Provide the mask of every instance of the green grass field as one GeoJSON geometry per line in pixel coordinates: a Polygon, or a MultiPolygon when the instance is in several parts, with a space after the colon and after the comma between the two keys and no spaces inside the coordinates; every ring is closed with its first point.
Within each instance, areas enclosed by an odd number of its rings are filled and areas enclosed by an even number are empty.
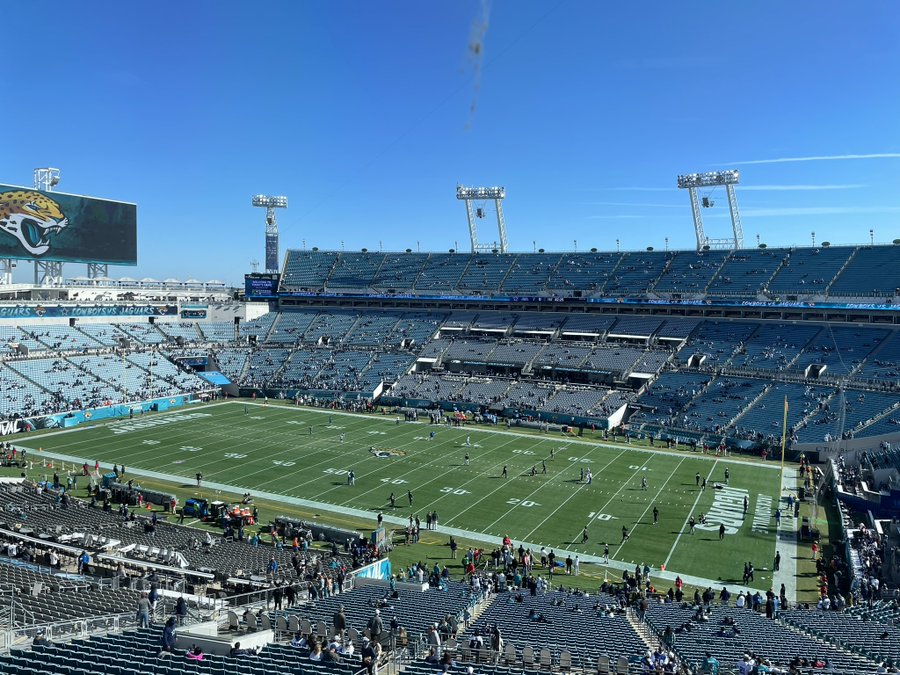
{"type": "Polygon", "coordinates": [[[752,560],[758,571],[753,587],[766,588],[772,583],[769,569],[775,550],[775,525],[772,517],[779,494],[780,476],[775,463],[724,460],[685,451],[670,452],[602,443],[600,439],[513,433],[499,427],[438,428],[424,423],[396,423],[394,416],[359,416],[280,405],[229,402],[195,407],[20,440],[38,458],[37,448],[85,461],[155,471],[195,486],[194,475],[202,471],[205,484],[195,492],[212,498],[217,483],[263,494],[314,501],[321,509],[371,515],[373,526],[377,512],[383,512],[389,523],[402,523],[412,512],[421,515],[436,509],[441,527],[454,528],[469,538],[509,536],[515,541],[597,557],[609,541],[611,559],[630,565],[645,562],[651,566],[720,583],[740,583],[743,563],[752,560]],[[713,513],[710,530],[687,534],[687,518],[702,513],[713,513]],[[708,479],[710,487],[703,492],[694,484],[697,472],[708,479]],[[724,483],[726,467],[731,471],[728,490],[712,489],[713,482],[724,483]],[[579,479],[582,468],[590,468],[594,476],[590,486],[579,479]],[[719,542],[719,516],[727,521],[729,533],[719,542]],[[347,486],[346,471],[356,473],[356,485],[347,486]],[[742,516],[742,494],[748,495],[749,512],[742,516]],[[590,541],[581,543],[581,530],[588,525],[590,541]],[[397,507],[390,509],[387,496],[394,491],[397,507]],[[622,525],[629,529],[630,538],[622,544],[622,525]],[[653,506],[659,509],[659,524],[653,525],[653,506]],[[407,489],[415,496],[410,508],[407,489]],[[500,477],[504,465],[509,478],[500,477]]]}

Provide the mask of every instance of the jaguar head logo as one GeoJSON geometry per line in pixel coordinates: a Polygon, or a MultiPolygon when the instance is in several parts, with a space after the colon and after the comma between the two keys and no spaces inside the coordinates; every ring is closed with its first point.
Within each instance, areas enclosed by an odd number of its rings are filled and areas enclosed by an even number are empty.
{"type": "Polygon", "coordinates": [[[0,233],[5,233],[15,238],[28,253],[34,256],[44,256],[50,249],[53,237],[68,226],[68,219],[62,211],[58,203],[37,191],[19,190],[0,194],[0,233]]]}

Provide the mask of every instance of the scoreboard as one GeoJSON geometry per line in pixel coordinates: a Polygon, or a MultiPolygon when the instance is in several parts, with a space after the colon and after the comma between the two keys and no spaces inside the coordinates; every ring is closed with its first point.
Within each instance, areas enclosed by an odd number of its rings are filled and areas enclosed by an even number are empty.
{"type": "Polygon", "coordinates": [[[270,273],[254,273],[245,275],[245,297],[247,301],[260,300],[271,300],[277,298],[278,274],[270,273]]]}

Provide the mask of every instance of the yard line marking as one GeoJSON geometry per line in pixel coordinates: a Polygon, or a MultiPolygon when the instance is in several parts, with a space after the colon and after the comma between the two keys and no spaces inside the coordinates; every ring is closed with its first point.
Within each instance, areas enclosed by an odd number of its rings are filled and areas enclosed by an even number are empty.
{"type": "MultiPolygon", "coordinates": [[[[527,501],[543,488],[553,483],[556,478],[564,475],[562,470],[560,472],[544,483],[543,483],[525,497],[527,501]]],[[[501,520],[507,516],[517,507],[513,506],[504,513],[487,527],[491,527],[495,525],[501,520]]],[[[582,458],[578,458],[567,466],[566,469],[570,469],[577,464],[580,464],[582,458]]],[[[588,451],[590,453],[599,448],[594,448],[588,451]]]]}
{"type": "MultiPolygon", "coordinates": [[[[705,490],[698,490],[698,493],[693,505],[687,515],[682,526],[679,531],[667,557],[663,564],[667,567],[672,556],[680,540],[683,535],[688,522],[695,511],[702,495],[704,494],[705,490]]],[[[717,459],[710,470],[706,478],[708,483],[719,461],[718,459],[717,459]]]]}
{"type": "MultiPolygon", "coordinates": [[[[655,498],[649,502],[644,511],[633,526],[629,534],[633,534],[634,532],[640,524],[640,522],[650,509],[650,508],[658,499],[665,487],[678,470],[678,469],[687,457],[682,457],[681,459],[669,476],[660,488],[655,498]]],[[[617,557],[623,546],[628,540],[620,544],[613,555],[617,557]]]]}
{"type": "MultiPolygon", "coordinates": [[[[578,488],[531,531],[522,538],[527,539],[536,531],[548,520],[554,515],[570,500],[579,494],[582,488],[587,487],[587,483],[582,483],[578,488]]],[[[607,468],[627,451],[627,449],[623,449],[617,456],[613,458],[597,472],[599,474],[607,468]]]]}
{"type": "Polygon", "coordinates": [[[602,507],[596,510],[596,515],[588,521],[588,526],[592,525],[598,516],[605,511],[606,507],[613,502],[620,492],[628,485],[629,481],[635,477],[649,462],[654,457],[651,456],[637,469],[633,473],[630,479],[622,482],[619,488],[602,507]]]}
{"type": "MultiPolygon", "coordinates": [[[[438,454],[434,459],[423,464],[415,466],[402,474],[391,476],[395,478],[403,478],[411,474],[433,465],[435,462],[446,460],[446,454],[438,454]]],[[[445,477],[445,474],[440,474],[434,478],[414,486],[410,485],[408,489],[419,488],[432,483],[445,477]]],[[[379,489],[384,489],[385,485],[379,484],[370,489],[360,493],[355,493],[355,498],[361,498],[379,489]]],[[[420,452],[401,458],[401,461],[421,456],[428,453],[428,447],[435,447],[434,444],[428,445],[420,452]]],[[[314,496],[317,498],[343,486],[333,486],[332,488],[314,496]]],[[[489,454],[507,445],[514,441],[511,440],[485,454],[489,454]]],[[[386,463],[382,460],[375,460],[384,465],[384,468],[389,468],[392,463],[386,463]]],[[[424,440],[419,442],[427,444],[431,441],[424,440]]],[[[442,441],[441,445],[445,444],[449,441],[442,441]]]]}

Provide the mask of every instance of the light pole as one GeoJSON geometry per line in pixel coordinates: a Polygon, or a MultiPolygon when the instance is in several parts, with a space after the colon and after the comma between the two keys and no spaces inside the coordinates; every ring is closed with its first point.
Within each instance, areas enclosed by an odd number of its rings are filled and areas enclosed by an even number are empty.
{"type": "Polygon", "coordinates": [[[505,187],[466,187],[458,184],[456,192],[456,198],[465,202],[468,223],[470,234],[472,253],[485,252],[491,252],[496,246],[489,244],[479,244],[477,232],[476,218],[484,218],[483,208],[473,208],[472,201],[485,202],[489,200],[494,201],[499,237],[499,253],[506,253],[508,249],[506,230],[502,207],[502,202],[505,197],[505,187]]]}
{"type": "Polygon", "coordinates": [[[275,212],[276,208],[287,208],[289,199],[285,196],[275,196],[257,195],[252,197],[252,206],[266,208],[265,255],[266,272],[277,274],[279,269],[279,236],[275,212]]]}
{"type": "MultiPolygon", "coordinates": [[[[681,189],[687,189],[689,193],[697,242],[697,250],[701,251],[707,246],[711,249],[731,250],[743,248],[743,232],[733,186],[739,183],[740,175],[738,170],[729,170],[681,175],[677,176],[677,187],[681,189]],[[712,187],[725,186],[728,199],[733,232],[733,239],[711,239],[705,235],[702,222],[701,211],[701,202],[697,195],[697,188],[712,187]]],[[[704,198],[702,203],[705,208],[713,205],[709,198],[704,198]]]]}

